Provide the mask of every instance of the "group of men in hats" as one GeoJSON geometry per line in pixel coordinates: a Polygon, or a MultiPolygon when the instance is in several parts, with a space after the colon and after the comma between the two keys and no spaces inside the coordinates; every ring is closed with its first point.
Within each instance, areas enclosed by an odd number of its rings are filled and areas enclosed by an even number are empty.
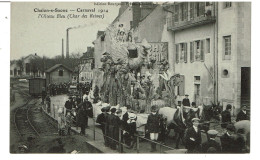
{"type": "Polygon", "coordinates": [[[120,109],[112,108],[110,106],[104,107],[101,109],[102,113],[97,116],[96,122],[102,125],[100,126],[102,131],[106,147],[110,147],[111,149],[116,150],[119,143],[119,129],[122,125],[122,120],[121,122],[120,118],[122,114],[122,110],[120,109]]]}

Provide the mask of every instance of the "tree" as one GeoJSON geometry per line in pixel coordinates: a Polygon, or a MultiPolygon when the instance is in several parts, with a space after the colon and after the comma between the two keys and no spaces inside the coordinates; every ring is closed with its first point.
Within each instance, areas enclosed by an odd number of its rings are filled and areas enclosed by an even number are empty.
{"type": "Polygon", "coordinates": [[[24,66],[23,57],[22,57],[16,62],[18,67],[20,68],[20,69],[21,74],[24,70],[24,66]]]}

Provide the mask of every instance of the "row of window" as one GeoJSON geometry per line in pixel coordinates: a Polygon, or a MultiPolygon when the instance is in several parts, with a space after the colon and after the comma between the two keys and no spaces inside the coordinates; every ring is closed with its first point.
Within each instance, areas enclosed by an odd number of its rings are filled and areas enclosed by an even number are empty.
{"type": "MultiPolygon", "coordinates": [[[[211,16],[212,14],[212,9],[213,3],[211,2],[191,2],[189,3],[185,2],[183,3],[175,4],[174,7],[173,18],[174,16],[174,22],[185,21],[189,19],[193,19],[197,17],[204,16],[211,16]]],[[[224,2],[223,5],[224,10],[226,8],[227,8],[231,7],[232,3],[230,2],[224,2]]]]}
{"type": "MultiPolygon", "coordinates": [[[[204,61],[205,53],[210,53],[210,39],[205,39],[207,40],[199,40],[191,42],[189,42],[190,48],[189,46],[190,60],[191,63],[195,61],[204,61]]],[[[188,55],[187,56],[188,46],[187,48],[188,43],[180,43],[175,45],[176,49],[176,63],[183,62],[187,63],[188,55]]]]}
{"type": "MultiPolygon", "coordinates": [[[[184,89],[185,83],[185,79],[184,75],[181,75],[180,78],[181,78],[181,82],[180,85],[176,87],[176,95],[180,96],[184,96],[185,94],[185,87],[184,89]]],[[[194,76],[194,94],[198,96],[200,95],[200,76],[194,76]]]]}
{"type": "MultiPolygon", "coordinates": [[[[206,39],[189,42],[189,47],[190,61],[191,63],[195,61],[204,61],[205,59],[205,53],[209,53],[211,52],[210,45],[210,38],[206,39]]],[[[187,63],[188,59],[188,46],[187,48],[188,43],[178,43],[180,44],[175,44],[176,52],[176,63],[182,62],[187,63]]],[[[230,60],[231,58],[231,36],[224,36],[223,39],[224,45],[223,49],[224,48],[223,60],[230,60]]]]}

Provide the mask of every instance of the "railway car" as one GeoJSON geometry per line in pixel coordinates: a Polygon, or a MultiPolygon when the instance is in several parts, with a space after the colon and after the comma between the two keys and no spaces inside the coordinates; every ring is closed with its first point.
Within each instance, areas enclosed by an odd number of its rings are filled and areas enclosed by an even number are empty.
{"type": "Polygon", "coordinates": [[[46,79],[44,78],[32,78],[30,79],[29,80],[29,94],[32,96],[37,97],[42,95],[43,88],[46,92],[46,79]]]}

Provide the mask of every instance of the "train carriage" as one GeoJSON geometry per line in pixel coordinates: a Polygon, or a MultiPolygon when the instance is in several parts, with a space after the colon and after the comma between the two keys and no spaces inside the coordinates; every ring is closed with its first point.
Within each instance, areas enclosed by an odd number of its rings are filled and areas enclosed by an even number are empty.
{"type": "Polygon", "coordinates": [[[29,94],[32,96],[37,97],[42,95],[42,92],[44,88],[46,92],[46,80],[45,78],[41,78],[37,77],[39,78],[33,78],[29,79],[29,94]]]}

